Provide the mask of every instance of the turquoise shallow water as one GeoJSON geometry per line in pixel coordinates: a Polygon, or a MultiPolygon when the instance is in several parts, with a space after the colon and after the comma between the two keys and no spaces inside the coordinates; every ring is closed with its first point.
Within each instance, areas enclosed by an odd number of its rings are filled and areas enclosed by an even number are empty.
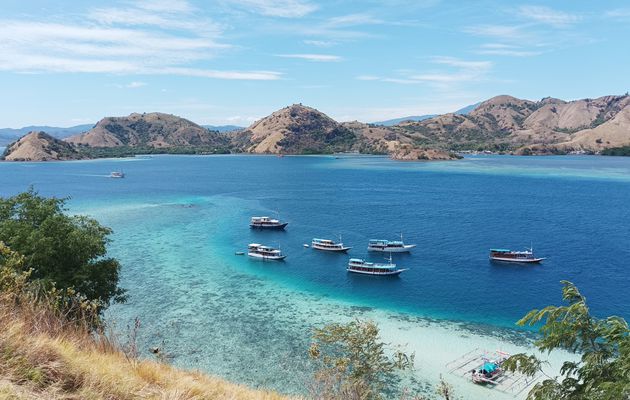
{"type": "Polygon", "coordinates": [[[58,163],[0,164],[0,195],[11,195],[34,185],[41,193],[72,197],[69,203],[71,211],[91,214],[115,230],[111,251],[124,265],[121,284],[129,290],[130,302],[110,308],[107,316],[122,336],[135,317],[141,318],[140,341],[142,350],[155,345],[163,346],[176,365],[202,369],[252,386],[277,388],[289,392],[303,392],[311,372],[306,353],[312,328],[327,322],[363,317],[379,320],[392,342],[402,338],[419,350],[431,339],[437,348],[495,338],[522,341],[511,329],[515,321],[531,308],[559,302],[559,279],[574,280],[587,296],[594,312],[600,315],[616,314],[628,317],[628,263],[630,255],[630,159],[599,157],[471,157],[459,162],[433,163],[400,163],[377,157],[334,157],[160,156],[129,159],[58,163]],[[350,275],[345,272],[347,257],[316,252],[301,246],[313,237],[342,237],[353,248],[349,255],[380,260],[364,251],[369,237],[395,238],[403,231],[406,241],[419,244],[412,254],[396,256],[397,263],[411,269],[396,279],[384,279],[350,275]],[[487,261],[487,249],[495,246],[520,248],[532,243],[548,260],[540,266],[495,265],[487,261]],[[262,263],[233,255],[252,241],[281,246],[288,256],[285,263],[262,263]],[[289,224],[286,232],[258,232],[247,229],[250,215],[271,214],[278,209],[289,224]],[[124,180],[107,179],[109,171],[122,168],[128,175],[124,180]]]}

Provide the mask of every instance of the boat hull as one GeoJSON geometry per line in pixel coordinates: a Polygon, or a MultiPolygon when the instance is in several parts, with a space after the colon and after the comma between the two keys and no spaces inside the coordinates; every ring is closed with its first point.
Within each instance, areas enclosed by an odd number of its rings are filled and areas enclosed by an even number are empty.
{"type": "Polygon", "coordinates": [[[346,252],[352,248],[350,247],[334,248],[320,247],[316,245],[311,245],[312,248],[317,250],[331,252],[336,252],[341,253],[346,252]]]}
{"type": "Polygon", "coordinates": [[[376,252],[397,253],[403,253],[408,252],[415,247],[417,246],[415,245],[405,245],[404,247],[386,248],[382,248],[368,247],[368,251],[376,252]]]}
{"type": "Polygon", "coordinates": [[[492,261],[502,262],[519,263],[525,263],[529,264],[534,263],[539,263],[546,259],[545,258],[541,258],[521,259],[508,258],[496,257],[490,257],[491,262],[492,261]]]}
{"type": "Polygon", "coordinates": [[[289,224],[287,223],[280,223],[282,224],[272,225],[271,225],[250,224],[250,229],[268,230],[283,230],[289,224]]]}
{"type": "Polygon", "coordinates": [[[277,256],[266,256],[254,253],[248,253],[248,256],[255,259],[266,261],[283,261],[286,257],[285,255],[277,256]]]}
{"type": "Polygon", "coordinates": [[[374,272],[364,271],[354,270],[350,268],[347,268],[347,271],[353,273],[366,275],[379,276],[394,276],[398,275],[406,270],[407,269],[401,269],[392,271],[382,272],[374,272]]]}

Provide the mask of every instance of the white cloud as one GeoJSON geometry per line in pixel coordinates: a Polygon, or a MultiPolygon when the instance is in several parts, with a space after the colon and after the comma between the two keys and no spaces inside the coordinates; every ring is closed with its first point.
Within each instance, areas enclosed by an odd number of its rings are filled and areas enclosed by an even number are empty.
{"type": "Polygon", "coordinates": [[[488,55],[510,56],[517,57],[527,57],[536,56],[544,53],[541,51],[534,51],[526,50],[518,46],[499,43],[488,43],[481,45],[479,50],[476,51],[477,54],[488,55]]]}
{"type": "Polygon", "coordinates": [[[351,14],[347,15],[330,18],[327,22],[326,25],[330,27],[350,26],[363,25],[367,25],[382,24],[383,21],[367,14],[351,14]]]}
{"type": "Polygon", "coordinates": [[[318,9],[318,6],[307,1],[301,0],[224,0],[224,2],[238,7],[245,10],[267,16],[289,18],[295,18],[302,17],[313,12],[318,9]]]}
{"type": "Polygon", "coordinates": [[[279,54],[278,57],[289,58],[301,59],[309,61],[318,62],[337,62],[342,60],[342,57],[334,55],[322,54],[279,54]]]}
{"type": "Polygon", "coordinates": [[[472,26],[464,29],[465,33],[470,33],[474,35],[491,37],[502,40],[521,40],[529,36],[528,35],[523,26],[509,25],[487,25],[482,25],[472,26]]]}
{"type": "Polygon", "coordinates": [[[118,85],[116,86],[120,88],[135,89],[147,86],[147,83],[138,81],[134,81],[127,84],[122,85],[118,85]]]}
{"type": "Polygon", "coordinates": [[[331,47],[337,45],[338,43],[334,41],[318,40],[304,40],[303,42],[308,45],[310,45],[323,48],[326,47],[331,47]]]}
{"type": "Polygon", "coordinates": [[[521,16],[534,21],[556,27],[566,27],[581,21],[581,16],[578,15],[552,9],[548,7],[542,6],[527,5],[519,7],[518,11],[521,16]]]}
{"type": "Polygon", "coordinates": [[[618,9],[610,10],[606,12],[605,12],[604,16],[607,17],[615,19],[619,19],[623,20],[630,19],[630,8],[620,8],[618,9]]]}
{"type": "Polygon", "coordinates": [[[370,75],[361,75],[356,77],[356,79],[366,81],[377,81],[407,85],[429,84],[438,89],[452,89],[455,85],[481,81],[485,79],[487,74],[493,67],[493,63],[489,61],[475,61],[465,60],[453,57],[436,56],[430,58],[431,63],[437,65],[445,66],[447,70],[433,70],[422,72],[407,70],[398,71],[398,76],[381,77],[370,75]]]}
{"type": "Polygon", "coordinates": [[[98,8],[90,10],[78,20],[66,23],[41,22],[30,19],[18,20],[0,20],[0,70],[27,73],[51,72],[56,73],[164,74],[184,75],[222,79],[267,80],[280,79],[281,73],[269,71],[222,71],[199,66],[191,67],[192,62],[200,65],[231,46],[221,42],[221,29],[210,21],[204,21],[193,14],[194,8],[185,1],[150,0],[134,2],[124,8],[98,8]]]}

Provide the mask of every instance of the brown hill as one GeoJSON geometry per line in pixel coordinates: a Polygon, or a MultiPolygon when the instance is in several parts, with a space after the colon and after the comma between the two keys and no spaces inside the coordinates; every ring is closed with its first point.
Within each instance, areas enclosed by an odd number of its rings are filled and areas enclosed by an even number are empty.
{"type": "Polygon", "coordinates": [[[158,113],[134,113],[125,117],[108,117],[101,120],[88,132],[65,139],[69,143],[94,147],[117,147],[121,146],[163,148],[182,146],[212,146],[221,147],[227,145],[227,137],[217,132],[211,131],[183,118],[168,114],[158,113]]]}
{"type": "Polygon", "coordinates": [[[41,161],[64,160],[71,160],[83,158],[75,149],[72,145],[55,138],[43,132],[37,132],[33,131],[24,136],[6,148],[3,158],[8,161],[41,161]]]}
{"type": "Polygon", "coordinates": [[[316,109],[297,104],[279,110],[253,124],[245,130],[237,134],[235,140],[240,150],[253,153],[278,153],[293,154],[326,153],[350,150],[357,140],[356,133],[348,129],[316,109]]]}
{"type": "Polygon", "coordinates": [[[626,117],[630,111],[630,96],[606,96],[595,99],[586,99],[567,102],[552,98],[545,98],[537,102],[519,99],[509,96],[497,96],[482,103],[468,115],[447,114],[418,122],[407,122],[399,124],[394,128],[411,135],[417,142],[448,149],[476,149],[511,150],[522,153],[526,145],[527,152],[562,152],[578,150],[591,151],[599,151],[605,148],[619,146],[630,143],[630,125],[626,117]]]}

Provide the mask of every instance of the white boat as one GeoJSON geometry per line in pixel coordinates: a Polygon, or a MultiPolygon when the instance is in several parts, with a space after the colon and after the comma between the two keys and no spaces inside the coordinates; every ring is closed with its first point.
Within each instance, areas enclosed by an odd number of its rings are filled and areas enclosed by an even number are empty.
{"type": "Polygon", "coordinates": [[[281,251],[281,250],[255,243],[248,245],[248,256],[254,258],[265,260],[280,261],[285,259],[286,257],[281,251]]]}
{"type": "Polygon", "coordinates": [[[347,271],[350,272],[369,275],[386,276],[390,276],[397,275],[408,269],[397,268],[396,264],[392,263],[391,253],[388,263],[377,263],[367,262],[363,259],[351,258],[348,264],[347,271]]]}
{"type": "Polygon", "coordinates": [[[337,252],[345,252],[352,248],[350,247],[344,246],[341,240],[337,243],[331,240],[327,239],[320,239],[314,238],[312,240],[311,247],[314,249],[326,251],[337,252]]]}
{"type": "Polygon", "coordinates": [[[544,258],[536,257],[533,252],[533,248],[531,247],[523,251],[513,251],[509,249],[491,249],[489,258],[493,261],[509,262],[520,263],[539,263],[546,259],[544,258]]]}
{"type": "Polygon", "coordinates": [[[404,244],[401,233],[401,241],[392,241],[381,239],[370,239],[368,246],[368,251],[398,253],[408,252],[417,245],[413,244],[404,244]]]}
{"type": "Polygon", "coordinates": [[[285,222],[281,222],[279,219],[275,219],[265,216],[260,217],[252,217],[250,221],[250,228],[255,229],[282,230],[289,224],[285,222]]]}
{"type": "Polygon", "coordinates": [[[125,176],[124,172],[122,170],[120,171],[112,171],[109,176],[111,178],[124,178],[125,176]]]}

